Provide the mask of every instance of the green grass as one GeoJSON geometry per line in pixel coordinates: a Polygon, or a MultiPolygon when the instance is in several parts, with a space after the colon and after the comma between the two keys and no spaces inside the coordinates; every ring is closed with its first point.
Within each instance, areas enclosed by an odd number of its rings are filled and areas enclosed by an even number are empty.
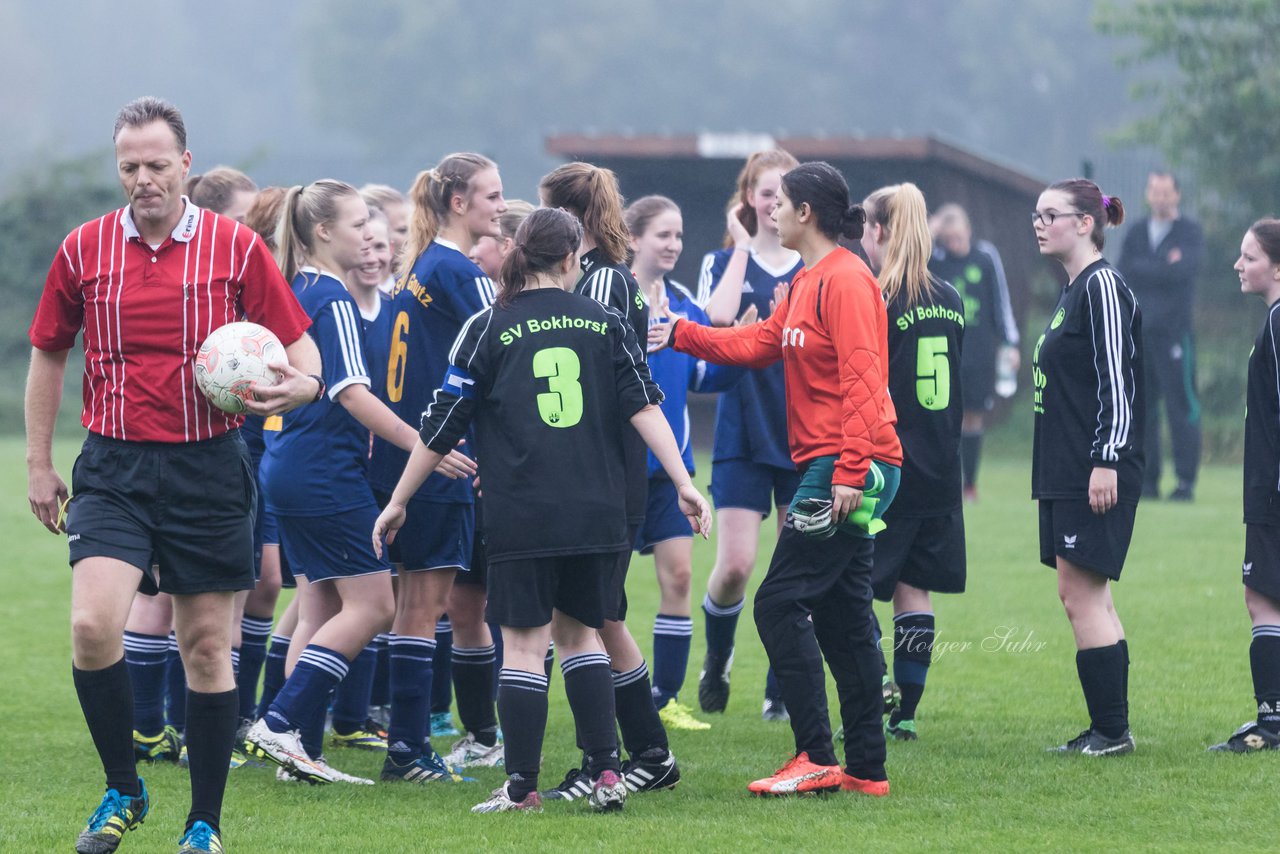
{"type": "MultiPolygon", "coordinates": [[[[671,739],[684,776],[677,791],[636,797],[620,816],[596,816],[583,807],[552,804],[541,816],[470,816],[466,810],[500,780],[500,771],[480,771],[480,784],[447,786],[312,787],[277,784],[269,770],[247,768],[232,773],[223,825],[229,852],[478,850],[565,851],[610,844],[653,850],[787,851],[810,846],[877,851],[1062,849],[1259,850],[1275,842],[1268,803],[1280,757],[1209,756],[1204,749],[1253,715],[1247,660],[1249,633],[1238,576],[1242,544],[1238,468],[1205,470],[1196,505],[1144,504],[1117,602],[1133,650],[1132,715],[1138,753],[1105,761],[1049,755],[1042,749],[1075,735],[1086,719],[1074,669],[1073,645],[1050,572],[1037,564],[1036,521],[1025,459],[1000,460],[995,446],[982,472],[982,501],[968,509],[970,592],[937,600],[939,650],[918,720],[922,741],[888,746],[892,797],[758,801],[745,794],[745,783],[782,763],[791,744],[789,728],[759,720],[765,661],[749,617],[741,625],[730,708],[707,733],[674,732],[671,739]]],[[[25,505],[20,440],[0,440],[0,474],[10,493],[0,513],[0,539],[9,544],[7,596],[0,603],[4,728],[0,733],[0,850],[20,852],[67,850],[101,793],[101,775],[70,684],[67,615],[70,579],[63,542],[39,528],[25,505]]],[[[144,769],[155,803],[145,826],[127,836],[122,852],[174,851],[188,797],[185,772],[167,766],[144,769]]],[[[554,682],[543,782],[554,783],[576,757],[562,689],[554,682]]],[[[650,560],[636,559],[629,588],[633,630],[646,649],[657,598],[650,560]]],[[[379,761],[374,755],[334,750],[329,757],[342,769],[375,777],[379,761]]],[[[704,542],[695,546],[695,600],[700,599],[715,549],[704,542]]],[[[695,703],[702,623],[698,620],[684,700],[695,703]]],[[[68,473],[76,446],[59,445],[59,470],[68,473]]],[[[761,573],[770,550],[762,547],[761,573]]]]}

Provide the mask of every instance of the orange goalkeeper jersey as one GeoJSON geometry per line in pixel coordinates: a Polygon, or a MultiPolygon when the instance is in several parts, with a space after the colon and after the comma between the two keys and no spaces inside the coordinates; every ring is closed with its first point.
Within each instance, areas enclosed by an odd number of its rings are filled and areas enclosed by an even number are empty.
{"type": "Polygon", "coordinates": [[[819,456],[837,455],[833,483],[862,488],[871,458],[901,466],[902,449],[895,431],[896,413],[888,392],[887,315],[877,282],[863,261],[847,249],[839,246],[811,268],[802,269],[792,281],[788,296],[767,320],[744,327],[712,328],[677,319],[671,346],[714,363],[760,368],[784,360],[789,445],[793,461],[800,466],[819,456]]]}

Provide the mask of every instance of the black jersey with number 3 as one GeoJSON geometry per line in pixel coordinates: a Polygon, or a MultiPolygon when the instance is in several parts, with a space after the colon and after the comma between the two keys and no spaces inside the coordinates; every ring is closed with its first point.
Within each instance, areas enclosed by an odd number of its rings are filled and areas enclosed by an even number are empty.
{"type": "MultiPolygon", "coordinates": [[[[598,246],[583,255],[580,262],[583,273],[576,286],[576,292],[614,309],[625,316],[637,338],[642,343],[641,354],[643,359],[649,316],[649,306],[633,273],[624,264],[609,264],[598,246]]],[[[643,523],[647,509],[647,449],[643,441],[630,425],[624,427],[624,443],[626,450],[627,494],[627,516],[632,524],[643,523]]]]}
{"type": "Polygon", "coordinates": [[[1248,363],[1247,403],[1245,423],[1244,472],[1244,522],[1252,524],[1280,525],[1280,354],[1277,350],[1277,343],[1280,339],[1280,301],[1269,306],[1266,322],[1256,338],[1248,363]]]}
{"type": "Polygon", "coordinates": [[[1117,473],[1118,501],[1137,504],[1141,489],[1143,465],[1142,444],[1144,417],[1141,314],[1133,295],[1118,272],[1103,258],[1087,267],[1064,288],[1046,329],[1033,350],[1033,402],[1035,417],[1032,481],[1033,499],[1087,499],[1090,478],[1094,467],[1114,468],[1117,473]]]}
{"type": "Polygon", "coordinates": [[[959,441],[963,414],[960,366],[965,325],[965,307],[960,294],[949,284],[931,276],[931,296],[908,308],[902,289],[888,305],[889,390],[897,413],[897,432],[903,448],[903,463],[899,490],[886,516],[890,518],[917,518],[944,515],[960,509],[962,500],[959,441]]]}
{"type": "Polygon", "coordinates": [[[430,449],[446,454],[474,421],[476,455],[481,464],[482,509],[488,559],[492,562],[526,557],[611,552],[628,549],[623,437],[626,420],[647,405],[660,403],[663,395],[652,381],[637,337],[624,316],[590,299],[556,289],[537,289],[517,294],[508,307],[494,306],[469,318],[452,348],[448,373],[423,418],[421,438],[430,449]]]}

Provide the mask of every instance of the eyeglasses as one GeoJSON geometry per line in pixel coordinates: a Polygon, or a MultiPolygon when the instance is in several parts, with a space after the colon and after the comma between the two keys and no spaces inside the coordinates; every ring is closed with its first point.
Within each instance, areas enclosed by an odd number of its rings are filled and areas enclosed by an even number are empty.
{"type": "Polygon", "coordinates": [[[1032,212],[1031,217],[1034,225],[1038,224],[1042,224],[1046,227],[1052,226],[1056,218],[1064,216],[1082,216],[1087,215],[1083,212],[1071,211],[1065,212],[1043,211],[1036,210],[1032,212]]]}

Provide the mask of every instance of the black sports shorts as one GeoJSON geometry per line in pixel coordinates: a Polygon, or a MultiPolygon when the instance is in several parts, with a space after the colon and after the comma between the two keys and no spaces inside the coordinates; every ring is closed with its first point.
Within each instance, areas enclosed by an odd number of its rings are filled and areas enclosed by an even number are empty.
{"type": "Polygon", "coordinates": [[[962,593],[965,589],[967,570],[963,511],[957,510],[950,514],[923,518],[886,518],[887,528],[876,535],[872,571],[872,586],[875,599],[889,602],[899,581],[922,590],[940,593],[962,593]]]}
{"type": "Polygon", "coordinates": [[[611,583],[618,560],[617,554],[610,552],[503,560],[490,563],[488,567],[488,594],[485,619],[488,623],[517,628],[536,628],[551,623],[553,610],[558,610],[589,627],[599,629],[604,625],[607,602],[612,593],[611,583]]]}
{"type": "Polygon", "coordinates": [[[1245,552],[1242,567],[1242,578],[1244,586],[1280,602],[1280,527],[1260,524],[1246,524],[1245,552]]]}
{"type": "Polygon", "coordinates": [[[139,591],[149,595],[159,591],[180,595],[254,588],[254,516],[258,492],[247,449],[237,430],[212,439],[189,443],[131,442],[89,434],[72,472],[72,493],[66,526],[71,566],[90,556],[120,559],[144,572],[139,591]],[[157,579],[152,563],[160,568],[157,579]]]}
{"type": "Polygon", "coordinates": [[[1061,557],[1074,564],[1114,580],[1119,580],[1133,532],[1137,503],[1119,503],[1105,514],[1094,514],[1087,499],[1041,499],[1039,503],[1040,560],[1046,566],[1056,569],[1056,557],[1061,557]]]}

